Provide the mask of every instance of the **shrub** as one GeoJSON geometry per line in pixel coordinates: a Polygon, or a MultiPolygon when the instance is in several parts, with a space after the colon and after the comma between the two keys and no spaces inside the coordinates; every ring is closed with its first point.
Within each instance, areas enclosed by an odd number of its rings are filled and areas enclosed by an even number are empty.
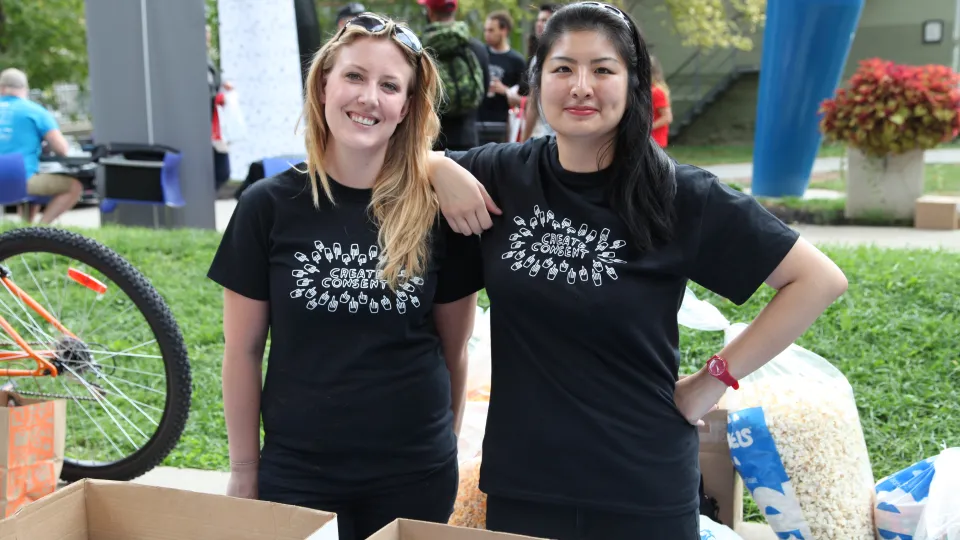
{"type": "Polygon", "coordinates": [[[828,141],[840,142],[856,148],[867,155],[879,157],[918,149],[923,150],[933,148],[956,137],[960,131],[960,76],[949,67],[940,65],[908,66],[875,58],[862,61],[845,88],[838,89],[834,97],[823,101],[820,110],[821,115],[820,128],[828,141]]]}

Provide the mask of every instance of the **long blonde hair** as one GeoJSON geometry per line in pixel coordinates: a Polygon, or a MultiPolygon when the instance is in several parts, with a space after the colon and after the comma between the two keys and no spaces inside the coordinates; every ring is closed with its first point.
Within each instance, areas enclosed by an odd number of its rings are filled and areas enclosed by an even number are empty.
{"type": "Polygon", "coordinates": [[[322,99],[325,79],[335,65],[339,49],[360,37],[372,36],[378,39],[391,39],[405,55],[415,72],[414,81],[408,89],[409,108],[407,114],[390,139],[383,165],[376,179],[369,208],[379,229],[378,239],[382,252],[377,268],[381,277],[391,289],[424,272],[428,264],[431,231],[440,208],[428,177],[428,156],[441,128],[436,110],[440,88],[438,71],[430,55],[423,51],[419,56],[394,36],[395,22],[378,15],[387,22],[385,30],[374,34],[357,25],[347,26],[343,32],[326,43],[314,56],[306,82],[304,110],[300,120],[304,122],[308,172],[314,206],[319,207],[319,190],[321,186],[329,201],[335,204],[328,176],[324,168],[324,157],[331,134],[325,117],[322,99]]]}

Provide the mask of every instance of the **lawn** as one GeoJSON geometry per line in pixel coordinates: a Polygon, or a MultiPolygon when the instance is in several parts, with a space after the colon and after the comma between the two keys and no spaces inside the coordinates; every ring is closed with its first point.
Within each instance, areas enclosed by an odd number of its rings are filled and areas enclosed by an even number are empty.
{"type": "MultiPolygon", "coordinates": [[[[937,453],[942,446],[960,446],[960,433],[949,419],[960,418],[960,361],[956,352],[960,337],[960,296],[955,289],[960,270],[960,253],[890,250],[863,247],[824,249],[846,272],[851,288],[798,342],[836,364],[846,375],[855,389],[876,478],[937,453]]],[[[189,230],[158,231],[107,227],[81,231],[109,245],[139,268],[149,278],[171,306],[189,345],[195,387],[191,417],[180,444],[164,464],[171,466],[227,470],[228,458],[220,385],[222,345],[220,289],[204,277],[220,237],[217,232],[189,230]]],[[[722,333],[681,330],[683,371],[691,372],[722,345],[722,333]]],[[[698,296],[714,303],[732,322],[749,320],[771,296],[770,289],[763,289],[742,308],[693,286],[698,296]]]]}

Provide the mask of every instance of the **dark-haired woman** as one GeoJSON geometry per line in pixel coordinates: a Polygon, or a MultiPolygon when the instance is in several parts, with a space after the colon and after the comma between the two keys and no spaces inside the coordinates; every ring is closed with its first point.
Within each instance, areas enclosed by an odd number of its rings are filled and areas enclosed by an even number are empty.
{"type": "Polygon", "coordinates": [[[652,139],[650,57],[633,21],[614,6],[587,2],[568,5],[555,12],[540,40],[532,83],[546,119],[557,135],[511,144],[491,144],[462,153],[434,154],[430,175],[445,215],[458,232],[482,234],[476,286],[486,286],[492,308],[492,387],[479,488],[488,494],[487,528],[545,538],[605,540],[689,540],[698,539],[698,421],[736,381],[760,367],[792,342],[847,288],[845,276],[833,262],[748,196],[725,186],[714,175],[692,166],[675,164],[652,139]],[[679,382],[678,311],[689,279],[741,305],[765,282],[778,293],[742,334],[712,357],[702,359],[703,368],[679,382]]]}

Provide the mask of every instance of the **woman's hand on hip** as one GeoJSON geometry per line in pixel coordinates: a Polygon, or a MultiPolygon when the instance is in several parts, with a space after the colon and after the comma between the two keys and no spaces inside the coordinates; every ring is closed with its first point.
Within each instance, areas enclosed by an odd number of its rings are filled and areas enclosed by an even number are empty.
{"type": "Polygon", "coordinates": [[[717,405],[727,388],[725,384],[708,373],[704,367],[696,373],[679,380],[676,384],[674,398],[676,406],[687,421],[693,425],[703,425],[702,417],[719,407],[717,405]]]}

